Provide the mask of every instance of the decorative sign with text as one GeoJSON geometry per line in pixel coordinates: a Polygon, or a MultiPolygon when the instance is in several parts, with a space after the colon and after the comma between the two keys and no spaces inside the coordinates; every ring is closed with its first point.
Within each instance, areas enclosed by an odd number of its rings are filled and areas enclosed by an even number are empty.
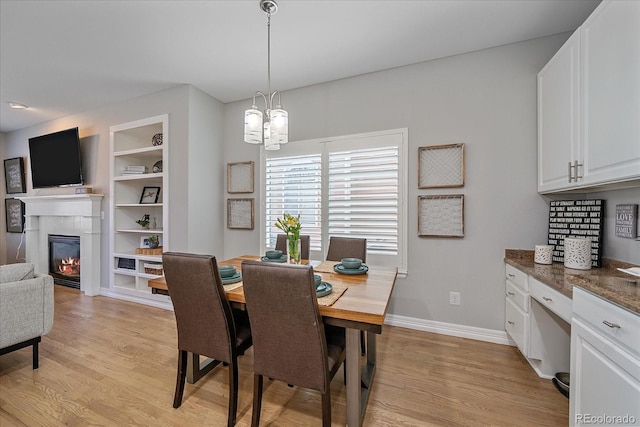
{"type": "Polygon", "coordinates": [[[636,239],[637,235],[638,204],[623,204],[621,205],[616,205],[615,234],[619,237],[636,239]]]}
{"type": "Polygon", "coordinates": [[[602,251],[604,211],[604,200],[567,200],[565,201],[551,201],[550,206],[549,221],[548,244],[554,246],[553,261],[564,262],[564,239],[568,237],[591,238],[591,253],[592,267],[602,267],[602,251]]]}

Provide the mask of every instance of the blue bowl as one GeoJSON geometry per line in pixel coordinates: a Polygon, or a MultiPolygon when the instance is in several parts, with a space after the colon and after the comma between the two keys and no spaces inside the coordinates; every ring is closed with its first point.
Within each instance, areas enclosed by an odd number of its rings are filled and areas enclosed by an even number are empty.
{"type": "Polygon", "coordinates": [[[277,259],[281,257],[283,253],[282,251],[278,250],[269,250],[265,252],[266,257],[270,259],[277,259]]]}
{"type": "Polygon", "coordinates": [[[222,266],[218,266],[218,268],[221,278],[228,278],[233,276],[236,272],[236,267],[231,265],[220,265],[222,266]]]}
{"type": "Polygon", "coordinates": [[[320,275],[316,274],[314,274],[314,278],[316,286],[320,284],[322,280],[322,277],[320,275]]]}
{"type": "Polygon", "coordinates": [[[342,258],[341,262],[345,269],[359,269],[362,264],[362,260],[357,258],[342,258]]]}

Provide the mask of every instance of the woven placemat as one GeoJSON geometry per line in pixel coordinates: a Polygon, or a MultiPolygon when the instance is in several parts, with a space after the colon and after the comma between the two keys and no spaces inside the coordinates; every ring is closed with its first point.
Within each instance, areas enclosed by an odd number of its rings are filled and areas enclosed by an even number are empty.
{"type": "Polygon", "coordinates": [[[318,265],[313,267],[314,272],[327,273],[335,273],[334,268],[333,268],[335,265],[340,263],[340,261],[324,261],[318,265]]]}
{"type": "Polygon", "coordinates": [[[332,284],[334,290],[329,294],[318,298],[318,305],[323,306],[330,306],[336,302],[348,288],[346,285],[332,284]]]}

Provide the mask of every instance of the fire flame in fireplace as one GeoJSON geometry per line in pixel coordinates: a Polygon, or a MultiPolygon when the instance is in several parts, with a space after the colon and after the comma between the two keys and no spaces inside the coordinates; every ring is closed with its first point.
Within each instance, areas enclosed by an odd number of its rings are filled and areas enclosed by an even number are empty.
{"type": "Polygon", "coordinates": [[[61,274],[74,275],[79,274],[80,264],[80,260],[72,257],[67,258],[62,258],[60,264],[58,265],[58,269],[61,274]]]}

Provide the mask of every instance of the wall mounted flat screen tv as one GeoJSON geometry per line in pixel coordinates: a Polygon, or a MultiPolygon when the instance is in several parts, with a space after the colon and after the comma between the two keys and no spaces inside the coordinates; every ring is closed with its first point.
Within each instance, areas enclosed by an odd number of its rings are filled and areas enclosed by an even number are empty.
{"type": "Polygon", "coordinates": [[[78,127],[28,139],[29,145],[31,173],[33,188],[42,188],[62,186],[83,185],[84,181],[81,164],[81,160],[78,127]]]}

